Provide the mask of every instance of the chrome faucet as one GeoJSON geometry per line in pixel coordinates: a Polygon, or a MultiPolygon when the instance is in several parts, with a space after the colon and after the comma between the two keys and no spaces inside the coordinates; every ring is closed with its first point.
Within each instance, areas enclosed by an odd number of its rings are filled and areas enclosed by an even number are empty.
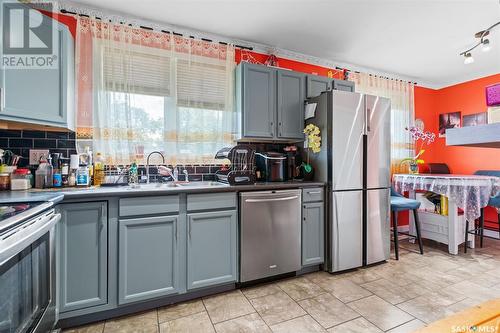
{"type": "Polygon", "coordinates": [[[146,165],[146,173],[147,181],[148,185],[150,183],[149,166],[149,160],[151,156],[151,155],[155,154],[159,154],[162,158],[162,164],[165,164],[165,160],[164,156],[161,152],[157,151],[153,151],[147,156],[146,165]]]}
{"type": "Polygon", "coordinates": [[[183,173],[185,176],[185,181],[188,182],[189,182],[189,175],[187,169],[185,169],[184,168],[183,173]]]}

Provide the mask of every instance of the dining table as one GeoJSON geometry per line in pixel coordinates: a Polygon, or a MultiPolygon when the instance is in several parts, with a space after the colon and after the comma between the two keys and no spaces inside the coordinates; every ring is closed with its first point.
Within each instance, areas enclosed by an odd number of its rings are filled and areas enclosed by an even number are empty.
{"type": "MultiPolygon", "coordinates": [[[[438,214],[431,212],[419,210],[418,212],[421,225],[421,237],[431,239],[448,245],[448,253],[458,255],[458,246],[465,242],[465,235],[466,221],[469,221],[469,230],[475,230],[475,220],[481,216],[481,210],[487,206],[490,198],[500,193],[500,178],[491,176],[446,174],[393,174],[393,186],[396,191],[403,194],[407,192],[410,198],[416,199],[416,192],[432,192],[447,197],[448,201],[448,210],[447,215],[438,214]]],[[[413,217],[410,217],[410,234],[414,234],[415,230],[413,217]]],[[[468,246],[472,248],[475,246],[474,237],[470,237],[468,246]]]]}

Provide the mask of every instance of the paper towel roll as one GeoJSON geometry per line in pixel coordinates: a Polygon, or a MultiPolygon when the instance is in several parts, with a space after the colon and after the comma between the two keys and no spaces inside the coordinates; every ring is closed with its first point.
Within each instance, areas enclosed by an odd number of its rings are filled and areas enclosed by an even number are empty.
{"type": "Polygon", "coordinates": [[[77,169],[79,166],[79,155],[77,154],[74,154],[70,155],[70,168],[73,169],[77,169]]]}

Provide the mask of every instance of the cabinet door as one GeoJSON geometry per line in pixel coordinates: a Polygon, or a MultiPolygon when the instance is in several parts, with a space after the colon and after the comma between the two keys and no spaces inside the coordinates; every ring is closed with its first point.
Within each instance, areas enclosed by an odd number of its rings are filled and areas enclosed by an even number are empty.
{"type": "Polygon", "coordinates": [[[59,260],[60,312],[80,309],[107,303],[107,260],[108,250],[107,245],[108,231],[107,202],[91,202],[59,205],[62,217],[59,228],[59,241],[60,253],[59,260]]]}
{"type": "Polygon", "coordinates": [[[179,289],[178,244],[179,235],[178,216],[159,216],[153,217],[119,220],[119,236],[118,301],[120,305],[141,300],[177,293],[179,289]]]}
{"type": "Polygon", "coordinates": [[[237,236],[237,214],[235,210],[230,211],[210,212],[196,213],[188,214],[187,225],[188,240],[187,245],[187,288],[192,289],[236,281],[237,267],[237,252],[236,248],[237,236]]]}
{"type": "MultiPolygon", "coordinates": [[[[42,29],[39,33],[53,35],[53,45],[57,64],[55,68],[2,68],[0,77],[1,87],[0,119],[61,127],[67,127],[71,129],[73,125],[68,124],[68,119],[73,117],[73,102],[74,89],[73,91],[74,77],[70,71],[74,70],[73,61],[73,40],[67,27],[48,18],[48,22],[42,24],[48,28],[42,29]]],[[[21,34],[23,33],[14,31],[13,34],[21,34]]]]}
{"type": "Polygon", "coordinates": [[[302,237],[302,265],[305,266],[315,264],[320,264],[324,262],[324,206],[322,202],[318,202],[316,203],[307,203],[303,205],[302,237]]]}
{"type": "Polygon", "coordinates": [[[305,74],[290,71],[278,70],[277,78],[278,82],[278,130],[277,137],[285,139],[296,139],[303,140],[304,136],[303,132],[304,126],[304,113],[305,91],[305,74]]]}
{"type": "Polygon", "coordinates": [[[355,86],[354,82],[345,80],[333,79],[332,82],[332,89],[335,90],[339,90],[351,92],[355,92],[355,86]]]}
{"type": "Polygon", "coordinates": [[[242,85],[243,89],[242,95],[243,101],[242,113],[243,121],[243,136],[251,138],[271,138],[275,137],[275,121],[276,99],[275,76],[276,70],[265,66],[243,63],[242,85]]]}
{"type": "Polygon", "coordinates": [[[332,79],[327,77],[312,75],[308,75],[307,78],[307,98],[315,97],[320,95],[321,93],[330,89],[331,89],[332,85],[332,79]]]}

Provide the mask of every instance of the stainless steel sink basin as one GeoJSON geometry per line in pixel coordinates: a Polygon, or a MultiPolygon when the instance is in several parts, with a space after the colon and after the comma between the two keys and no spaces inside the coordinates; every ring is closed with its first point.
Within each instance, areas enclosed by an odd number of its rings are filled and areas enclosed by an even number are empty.
{"type": "Polygon", "coordinates": [[[129,190],[140,189],[149,189],[153,190],[156,189],[179,188],[185,187],[194,188],[218,187],[223,186],[229,186],[223,183],[212,181],[194,181],[192,182],[176,182],[158,183],[140,184],[136,186],[129,186],[128,188],[129,190]]]}

